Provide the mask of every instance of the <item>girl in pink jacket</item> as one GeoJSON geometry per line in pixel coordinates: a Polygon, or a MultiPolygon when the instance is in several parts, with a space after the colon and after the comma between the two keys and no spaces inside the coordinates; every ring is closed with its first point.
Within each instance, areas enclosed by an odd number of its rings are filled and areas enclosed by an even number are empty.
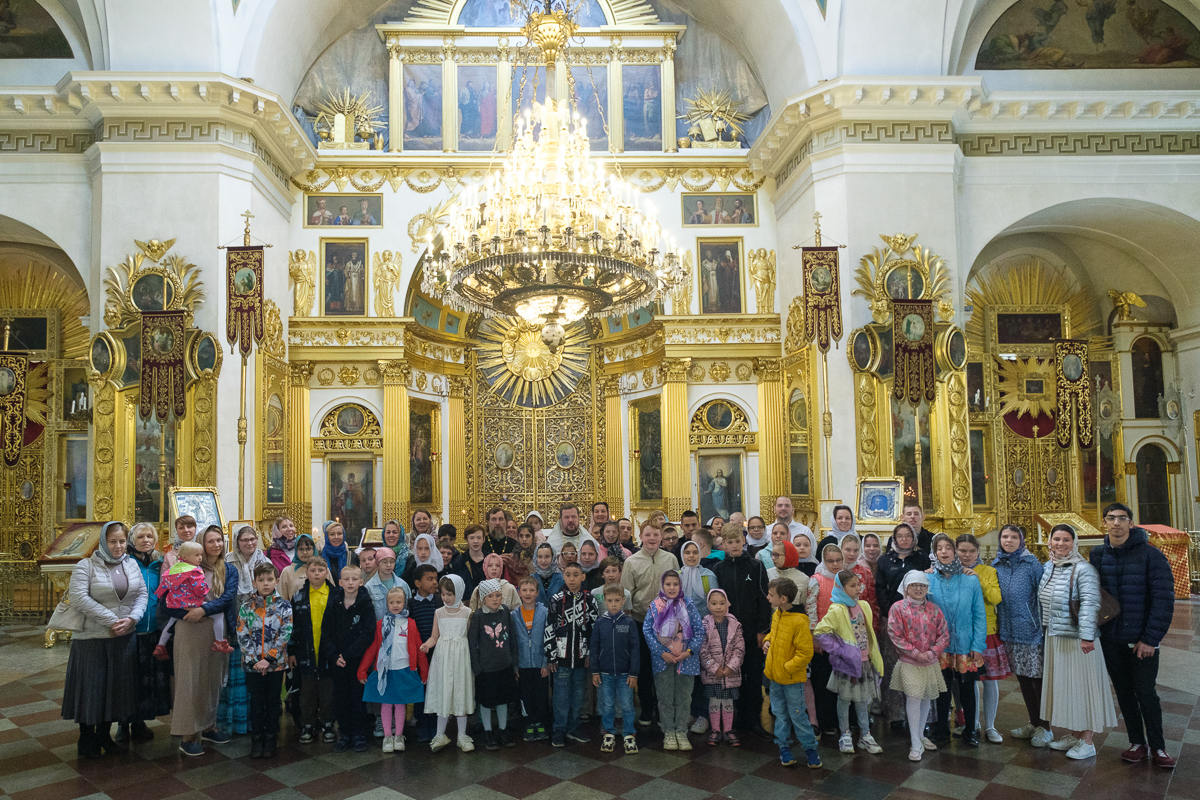
{"type": "Polygon", "coordinates": [[[946,690],[939,663],[940,656],[949,644],[949,631],[944,615],[937,605],[926,599],[929,586],[928,575],[913,569],[902,578],[898,592],[905,598],[891,606],[888,618],[888,634],[898,654],[898,661],[891,677],[890,689],[906,694],[906,710],[911,740],[910,761],[920,761],[924,752],[938,749],[922,732],[933,700],[946,690]]]}
{"type": "Polygon", "coordinates": [[[710,732],[708,742],[710,746],[717,746],[722,738],[722,725],[726,741],[732,746],[740,746],[740,741],[733,729],[734,701],[738,697],[742,679],[740,670],[746,654],[741,623],[732,615],[728,613],[729,603],[726,593],[720,589],[712,589],[707,596],[709,614],[703,617],[705,638],[700,650],[701,680],[709,705],[710,732]]]}

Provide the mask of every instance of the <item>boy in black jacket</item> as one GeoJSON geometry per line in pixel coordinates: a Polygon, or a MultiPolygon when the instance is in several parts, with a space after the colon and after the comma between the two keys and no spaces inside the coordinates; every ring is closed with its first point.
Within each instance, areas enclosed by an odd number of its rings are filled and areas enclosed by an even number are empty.
{"type": "Polygon", "coordinates": [[[316,724],[321,723],[324,741],[333,742],[336,738],[333,727],[334,721],[333,692],[331,679],[319,669],[318,651],[322,643],[325,613],[331,596],[337,591],[328,580],[328,568],[323,559],[314,557],[306,565],[304,584],[294,596],[292,604],[293,618],[293,630],[288,649],[288,664],[293,670],[292,680],[299,681],[299,706],[302,723],[299,741],[306,745],[316,739],[316,724]]]}
{"type": "Polygon", "coordinates": [[[376,622],[373,604],[367,592],[361,591],[362,573],[358,566],[348,565],[341,569],[339,581],[341,588],[332,592],[323,617],[320,652],[321,671],[332,678],[334,711],[337,718],[339,734],[335,748],[335,752],[343,752],[353,744],[355,752],[366,752],[366,711],[362,700],[363,690],[357,676],[359,665],[374,636],[376,622]]]}
{"type": "Polygon", "coordinates": [[[635,734],[633,692],[636,688],[640,666],[640,644],[641,628],[632,617],[623,612],[626,590],[619,584],[611,583],[604,587],[603,594],[606,612],[598,618],[593,627],[590,642],[590,661],[593,685],[598,688],[597,705],[601,717],[602,735],[601,752],[613,752],[615,744],[615,705],[619,703],[622,713],[624,750],[626,754],[638,753],[635,734]]]}
{"type": "Polygon", "coordinates": [[[712,567],[719,585],[729,597],[729,611],[742,625],[746,653],[742,668],[743,681],[737,704],[738,729],[756,734],[761,738],[774,738],[761,725],[760,711],[763,703],[761,689],[765,660],[762,649],[763,640],[770,631],[772,610],[767,598],[768,581],[765,567],[759,560],[746,552],[744,534],[736,527],[726,533],[725,546],[726,558],[712,567]]]}

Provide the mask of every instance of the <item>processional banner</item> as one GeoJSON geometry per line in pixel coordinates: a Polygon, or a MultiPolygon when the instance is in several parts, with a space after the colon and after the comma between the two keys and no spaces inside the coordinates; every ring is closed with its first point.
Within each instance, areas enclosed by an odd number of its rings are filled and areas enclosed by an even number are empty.
{"type": "Polygon", "coordinates": [[[894,377],[894,398],[898,401],[918,405],[923,399],[932,403],[936,396],[936,371],[934,351],[934,325],[932,300],[896,300],[892,302],[893,321],[894,377]]]}
{"type": "Polygon", "coordinates": [[[831,339],[840,341],[843,332],[840,299],[840,285],[838,273],[838,247],[807,247],[802,249],[802,263],[805,305],[804,328],[806,341],[811,342],[815,337],[818,349],[824,354],[829,350],[831,339]]]}
{"type": "Polygon", "coordinates": [[[1057,394],[1056,439],[1061,448],[1070,448],[1074,434],[1081,448],[1086,449],[1092,447],[1094,424],[1091,404],[1090,365],[1087,341],[1075,339],[1060,339],[1055,341],[1056,383],[1057,394]]]}
{"type": "Polygon", "coordinates": [[[263,276],[264,248],[260,246],[230,247],[226,250],[227,264],[227,340],[232,345],[238,345],[243,356],[249,356],[255,342],[261,342],[264,334],[263,307],[263,276]]]}
{"type": "Polygon", "coordinates": [[[141,387],[139,403],[139,416],[147,420],[152,414],[163,424],[172,412],[178,420],[186,415],[185,380],[185,339],[188,311],[143,312],[141,338],[141,387]]]}

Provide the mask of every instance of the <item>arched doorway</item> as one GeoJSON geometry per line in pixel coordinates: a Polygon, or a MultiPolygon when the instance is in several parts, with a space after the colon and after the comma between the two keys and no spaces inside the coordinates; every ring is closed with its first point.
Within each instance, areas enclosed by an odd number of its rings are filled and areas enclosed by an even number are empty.
{"type": "Polygon", "coordinates": [[[1136,459],[1137,470],[1138,522],[1144,524],[1172,525],[1170,486],[1167,466],[1168,458],[1166,451],[1159,445],[1149,442],[1139,450],[1136,459]]]}

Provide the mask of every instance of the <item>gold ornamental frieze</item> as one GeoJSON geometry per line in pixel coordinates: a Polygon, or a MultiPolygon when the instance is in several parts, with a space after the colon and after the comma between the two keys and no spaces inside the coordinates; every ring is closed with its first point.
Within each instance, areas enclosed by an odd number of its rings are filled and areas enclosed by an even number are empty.
{"type": "Polygon", "coordinates": [[[312,439],[312,446],[314,451],[380,451],[383,447],[383,440],[381,428],[378,418],[369,409],[354,403],[345,403],[337,406],[326,413],[322,419],[319,436],[312,439]]]}

